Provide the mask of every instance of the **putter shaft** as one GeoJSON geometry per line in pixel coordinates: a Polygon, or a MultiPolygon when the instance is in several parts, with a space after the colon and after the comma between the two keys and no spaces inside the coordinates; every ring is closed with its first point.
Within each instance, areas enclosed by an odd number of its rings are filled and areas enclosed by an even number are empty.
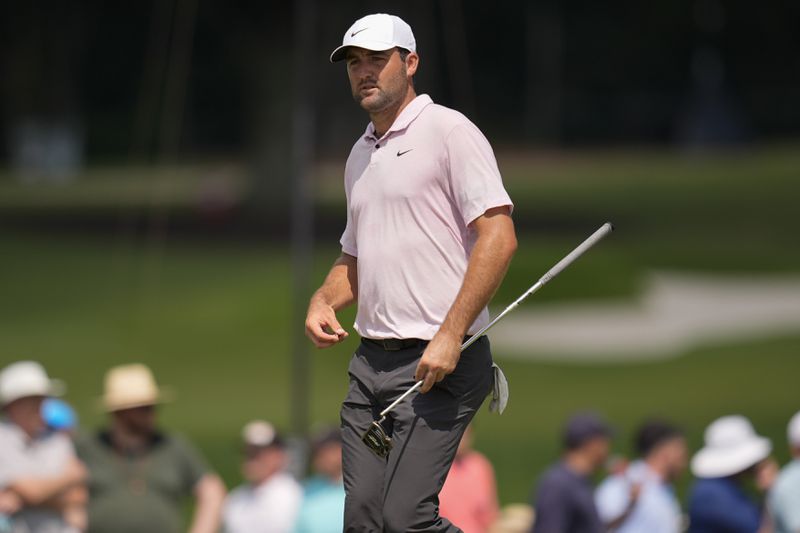
{"type": "MultiPolygon", "coordinates": [[[[596,231],[549,270],[523,294],[507,307],[491,321],[462,344],[460,351],[462,352],[472,344],[511,311],[517,307],[528,297],[536,292],[547,283],[603,238],[613,231],[613,226],[610,222],[606,222],[596,231]]],[[[400,396],[380,413],[381,420],[401,402],[420,387],[424,380],[420,380],[400,396]]]]}

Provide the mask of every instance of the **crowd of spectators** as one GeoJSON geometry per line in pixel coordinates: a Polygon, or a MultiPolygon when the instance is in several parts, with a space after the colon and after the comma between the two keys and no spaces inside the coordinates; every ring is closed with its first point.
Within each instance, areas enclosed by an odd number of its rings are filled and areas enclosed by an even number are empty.
{"type": "MultiPolygon", "coordinates": [[[[107,371],[100,403],[107,416],[102,428],[88,432],[80,429],[75,411],[59,398],[66,387],[35,361],[19,361],[0,371],[0,533],[167,533],[186,531],[193,533],[330,533],[342,531],[344,502],[340,432],[335,428],[321,429],[309,440],[310,475],[302,482],[290,471],[291,455],[287,442],[270,422],[255,419],[243,427],[240,446],[242,484],[230,491],[191,441],[164,429],[158,420],[159,405],[170,400],[170,392],[159,386],[149,367],[139,364],[120,365],[107,371]],[[187,515],[187,502],[194,511],[187,515]]],[[[616,431],[597,413],[584,412],[567,419],[561,435],[562,456],[536,480],[529,505],[499,506],[494,471],[488,458],[472,448],[474,428],[468,427],[439,496],[440,513],[467,533],[593,533],[611,531],[626,533],[800,533],[800,412],[790,420],[787,433],[793,460],[781,470],[772,455],[772,441],[758,434],[749,420],[739,415],[722,416],[705,428],[704,446],[692,456],[682,428],[662,418],[643,421],[635,435],[632,460],[610,456],[616,431]],[[676,495],[674,484],[689,469],[694,477],[685,506],[676,495]]]]}

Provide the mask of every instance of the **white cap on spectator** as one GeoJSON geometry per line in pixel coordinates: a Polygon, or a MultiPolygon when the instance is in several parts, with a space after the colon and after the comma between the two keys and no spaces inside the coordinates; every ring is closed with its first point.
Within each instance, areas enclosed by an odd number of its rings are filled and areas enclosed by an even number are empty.
{"type": "Polygon", "coordinates": [[[63,381],[50,379],[42,365],[33,361],[19,361],[9,365],[0,372],[0,405],[5,406],[18,399],[35,396],[58,396],[63,394],[65,387],[63,381]]]}
{"type": "Polygon", "coordinates": [[[333,51],[330,57],[330,62],[336,62],[344,59],[347,48],[351,46],[377,51],[383,51],[397,47],[416,52],[416,42],[411,27],[399,17],[387,14],[370,14],[356,21],[347,31],[344,35],[342,44],[333,51]]]}
{"type": "Polygon", "coordinates": [[[788,440],[791,446],[800,447],[800,410],[792,417],[789,423],[787,432],[788,434],[788,440]]]}
{"type": "Polygon", "coordinates": [[[262,420],[254,420],[245,425],[242,431],[242,437],[245,444],[249,446],[259,447],[261,448],[276,445],[281,446],[282,442],[278,434],[273,425],[266,421],[262,420]]]}
{"type": "Polygon", "coordinates": [[[767,438],[757,435],[748,419],[739,415],[723,416],[711,423],[705,431],[705,446],[692,458],[691,465],[692,472],[696,477],[710,478],[725,477],[739,473],[755,465],[769,456],[772,448],[771,441],[767,438]]]}

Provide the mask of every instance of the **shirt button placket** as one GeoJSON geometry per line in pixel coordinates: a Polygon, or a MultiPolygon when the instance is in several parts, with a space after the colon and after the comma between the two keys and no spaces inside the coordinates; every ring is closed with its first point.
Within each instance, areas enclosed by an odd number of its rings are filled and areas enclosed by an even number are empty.
{"type": "Polygon", "coordinates": [[[370,156],[370,162],[369,166],[374,167],[377,163],[378,150],[381,148],[382,144],[381,142],[376,142],[374,145],[373,150],[370,156]]]}

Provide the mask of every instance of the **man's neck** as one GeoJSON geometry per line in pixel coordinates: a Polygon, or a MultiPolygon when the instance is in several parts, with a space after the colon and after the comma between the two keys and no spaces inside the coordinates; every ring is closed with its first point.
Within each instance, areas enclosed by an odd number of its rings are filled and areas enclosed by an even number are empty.
{"type": "Polygon", "coordinates": [[[119,425],[113,425],[110,431],[110,438],[114,448],[123,453],[140,453],[148,448],[152,440],[152,435],[129,431],[127,428],[119,425]]]}
{"type": "Polygon", "coordinates": [[[370,118],[373,124],[376,138],[380,139],[389,129],[403,110],[410,102],[414,100],[417,96],[413,87],[409,86],[408,90],[403,100],[395,105],[392,105],[383,110],[374,113],[370,113],[370,118]]]}

